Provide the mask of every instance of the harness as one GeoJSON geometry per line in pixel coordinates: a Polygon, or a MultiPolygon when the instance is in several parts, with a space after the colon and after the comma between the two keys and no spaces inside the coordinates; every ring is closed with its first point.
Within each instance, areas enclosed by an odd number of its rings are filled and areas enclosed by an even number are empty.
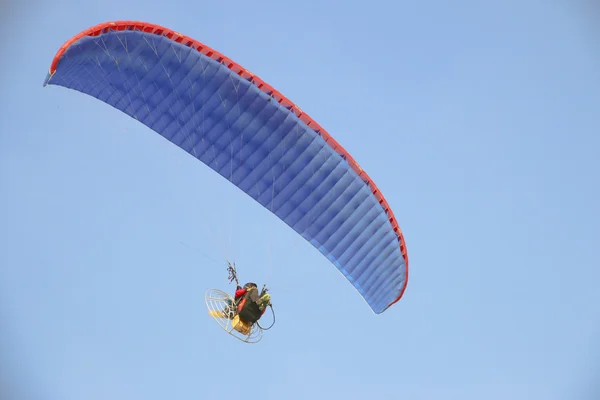
{"type": "Polygon", "coordinates": [[[251,323],[256,323],[262,316],[266,310],[266,308],[261,312],[258,305],[253,301],[249,300],[250,295],[253,290],[257,290],[258,289],[253,287],[246,289],[246,293],[239,302],[237,306],[237,311],[240,318],[251,323]]]}

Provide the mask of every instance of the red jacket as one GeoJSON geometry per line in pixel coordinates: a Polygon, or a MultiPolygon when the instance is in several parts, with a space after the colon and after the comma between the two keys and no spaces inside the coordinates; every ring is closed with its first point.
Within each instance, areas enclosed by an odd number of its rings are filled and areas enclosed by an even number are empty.
{"type": "Polygon", "coordinates": [[[244,288],[239,288],[241,289],[237,289],[235,293],[235,301],[236,301],[242,297],[247,293],[247,290],[244,288]]]}

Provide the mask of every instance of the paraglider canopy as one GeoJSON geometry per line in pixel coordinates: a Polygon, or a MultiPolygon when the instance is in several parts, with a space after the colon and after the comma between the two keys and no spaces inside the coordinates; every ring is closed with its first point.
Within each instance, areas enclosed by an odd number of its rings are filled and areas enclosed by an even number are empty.
{"type": "MultiPolygon", "coordinates": [[[[60,48],[51,64],[45,84],[67,87],[97,98],[136,119],[217,172],[283,221],[321,252],[356,288],[375,313],[381,313],[401,298],[405,290],[408,276],[408,257],[403,235],[388,203],[375,183],[348,152],[324,129],[295,104],[257,76],[219,52],[189,37],[158,25],[132,21],[107,22],[90,28],[71,38],[60,48]]],[[[364,140],[372,140],[378,133],[370,131],[364,140]]]]}

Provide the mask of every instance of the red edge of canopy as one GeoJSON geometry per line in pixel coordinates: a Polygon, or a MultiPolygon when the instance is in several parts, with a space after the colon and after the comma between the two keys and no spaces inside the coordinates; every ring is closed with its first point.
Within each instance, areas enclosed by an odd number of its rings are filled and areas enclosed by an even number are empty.
{"type": "Polygon", "coordinates": [[[68,48],[74,43],[86,36],[97,36],[112,31],[139,31],[166,37],[176,42],[196,50],[202,54],[222,64],[243,78],[248,80],[283,106],[294,113],[301,120],[322,137],[329,146],[346,160],[351,167],[368,186],[379,203],[386,213],[399,242],[401,253],[406,263],[406,276],[404,285],[398,297],[387,306],[389,307],[401,299],[407,286],[408,278],[408,256],[403,234],[393,213],[388,203],[374,182],[352,157],[329,133],[291,101],[257,76],[217,51],[202,43],[172,30],[158,25],[136,21],[117,21],[102,23],[85,30],[66,41],[56,54],[50,67],[50,75],[54,74],[60,59],[68,48]]]}

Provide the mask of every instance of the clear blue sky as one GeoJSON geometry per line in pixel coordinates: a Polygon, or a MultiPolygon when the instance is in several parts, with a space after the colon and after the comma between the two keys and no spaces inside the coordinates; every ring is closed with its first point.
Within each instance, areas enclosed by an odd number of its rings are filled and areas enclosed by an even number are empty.
{"type": "Polygon", "coordinates": [[[600,198],[600,47],[597,10],[573,1],[319,1],[285,2],[115,1],[1,2],[0,195],[0,397],[26,399],[217,399],[243,395],[265,399],[593,399],[600,394],[600,289],[600,198]],[[95,99],[58,87],[41,88],[54,53],[68,38],[100,21],[132,19],[160,24],[190,36],[226,54],[283,92],[326,128],[372,176],[392,206],[404,232],[410,259],[410,280],[403,299],[382,315],[374,315],[355,290],[320,253],[222,178],[145,127],[95,99]],[[228,336],[207,316],[203,292],[212,287],[230,290],[222,257],[236,258],[242,279],[270,284],[278,320],[259,345],[246,345],[228,336]]]}

